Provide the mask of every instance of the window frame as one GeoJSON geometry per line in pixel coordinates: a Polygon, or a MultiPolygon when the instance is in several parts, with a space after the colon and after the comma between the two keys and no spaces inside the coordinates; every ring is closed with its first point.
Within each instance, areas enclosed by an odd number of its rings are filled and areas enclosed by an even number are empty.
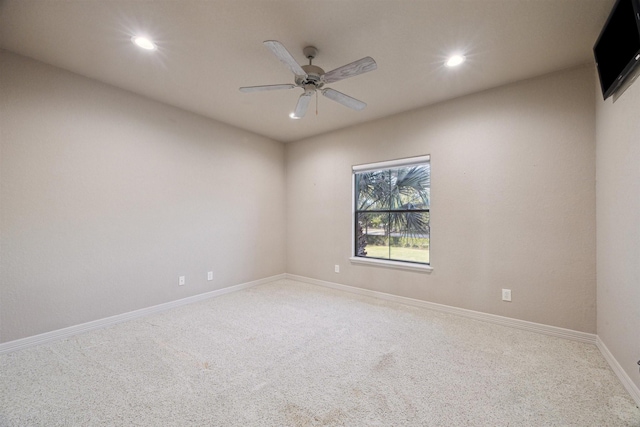
{"type": "MultiPolygon", "coordinates": [[[[430,273],[433,269],[431,262],[427,264],[407,261],[390,260],[377,258],[360,257],[356,255],[356,188],[356,174],[363,172],[383,169],[388,168],[413,166],[418,164],[431,163],[431,155],[423,155],[412,157],[358,165],[353,165],[351,174],[351,254],[349,259],[352,264],[361,264],[379,267],[430,273]]],[[[431,261],[431,236],[429,232],[429,257],[431,261]]],[[[429,223],[431,223],[430,216],[429,214],[429,223]]]]}

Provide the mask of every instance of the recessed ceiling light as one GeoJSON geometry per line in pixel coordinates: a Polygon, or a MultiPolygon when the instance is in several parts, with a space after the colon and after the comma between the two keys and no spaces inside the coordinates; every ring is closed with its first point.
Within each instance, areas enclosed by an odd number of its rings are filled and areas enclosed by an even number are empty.
{"type": "Polygon", "coordinates": [[[292,119],[300,119],[300,117],[295,116],[295,113],[293,112],[289,114],[289,117],[292,119]]]}
{"type": "Polygon", "coordinates": [[[449,58],[445,64],[449,67],[453,67],[457,66],[461,64],[465,61],[465,57],[461,55],[454,55],[450,57],[449,58]]]}
{"type": "Polygon", "coordinates": [[[157,48],[156,44],[153,41],[146,37],[142,36],[133,36],[132,38],[132,42],[141,48],[147,50],[156,50],[157,48]]]}

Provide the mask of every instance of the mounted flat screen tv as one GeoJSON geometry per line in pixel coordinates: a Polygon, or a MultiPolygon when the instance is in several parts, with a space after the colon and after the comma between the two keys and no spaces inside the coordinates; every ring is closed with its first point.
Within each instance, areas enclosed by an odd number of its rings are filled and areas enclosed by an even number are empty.
{"type": "Polygon", "coordinates": [[[640,58],[640,0],[617,0],[593,48],[600,83],[604,99],[612,95],[638,63],[640,58]]]}

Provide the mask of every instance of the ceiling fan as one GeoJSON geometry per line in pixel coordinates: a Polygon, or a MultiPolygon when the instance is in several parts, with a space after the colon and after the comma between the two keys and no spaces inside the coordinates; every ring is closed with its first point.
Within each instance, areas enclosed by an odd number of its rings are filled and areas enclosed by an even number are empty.
{"type": "Polygon", "coordinates": [[[268,40],[263,42],[268,49],[295,74],[295,84],[283,84],[240,87],[240,91],[244,93],[286,89],[301,88],[305,91],[299,98],[295,110],[290,116],[294,118],[301,118],[305,115],[312,96],[319,91],[324,96],[349,108],[360,111],[366,107],[366,103],[330,88],[324,88],[325,84],[333,83],[344,79],[375,70],[377,66],[376,62],[370,57],[363,58],[325,73],[323,69],[312,64],[312,60],[317,56],[317,49],[312,46],[308,46],[303,49],[304,56],[310,60],[308,65],[299,65],[285,47],[280,42],[273,40],[268,40]]]}

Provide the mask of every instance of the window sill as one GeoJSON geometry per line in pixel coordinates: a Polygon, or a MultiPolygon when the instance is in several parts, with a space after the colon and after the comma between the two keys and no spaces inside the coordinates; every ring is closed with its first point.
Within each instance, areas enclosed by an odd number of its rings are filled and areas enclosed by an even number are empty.
{"type": "Polygon", "coordinates": [[[351,263],[358,264],[364,264],[373,266],[378,267],[398,269],[402,270],[415,271],[425,273],[430,273],[433,269],[431,266],[427,265],[403,262],[369,258],[361,257],[350,257],[349,259],[351,263]]]}

